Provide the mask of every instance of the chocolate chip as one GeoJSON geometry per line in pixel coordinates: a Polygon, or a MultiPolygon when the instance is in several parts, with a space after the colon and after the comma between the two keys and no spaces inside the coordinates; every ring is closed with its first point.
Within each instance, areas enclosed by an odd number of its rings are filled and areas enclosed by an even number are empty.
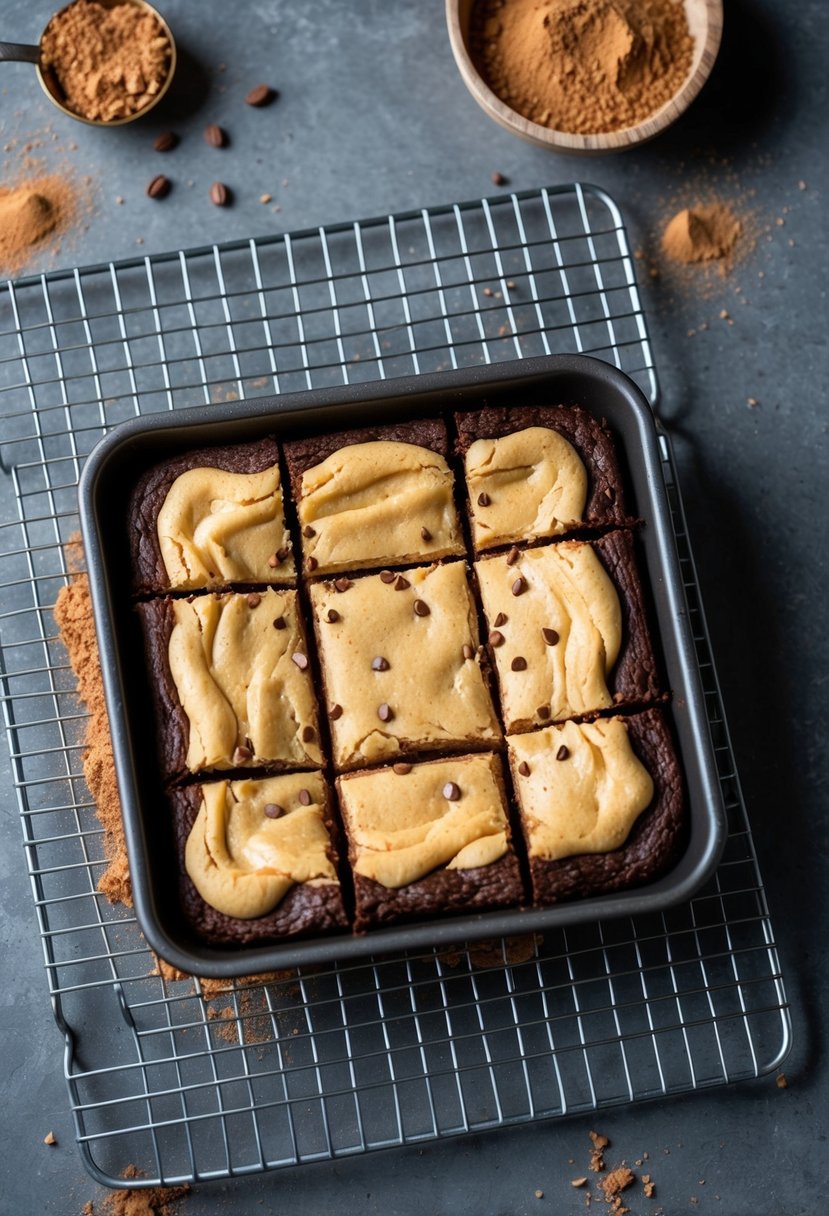
{"type": "Polygon", "coordinates": [[[545,720],[551,717],[551,710],[549,706],[543,705],[536,708],[536,715],[541,719],[545,720]]]}
{"type": "Polygon", "coordinates": [[[569,758],[570,753],[568,747],[562,744],[559,748],[556,754],[556,761],[563,761],[569,758]]]}
{"type": "Polygon", "coordinates": [[[387,659],[382,656],[376,656],[372,661],[371,668],[377,672],[389,671],[390,665],[387,659]]]}
{"type": "Polygon", "coordinates": [[[521,761],[518,766],[518,770],[519,774],[525,777],[530,775],[530,768],[529,764],[525,761],[521,761]]]}
{"type": "Polygon", "coordinates": [[[309,572],[315,571],[318,567],[319,563],[317,559],[313,556],[309,556],[306,561],[306,566],[309,572]]]}
{"type": "Polygon", "coordinates": [[[341,705],[335,703],[335,704],[330,707],[329,712],[329,716],[331,720],[337,720],[343,715],[343,709],[341,705]]]}
{"type": "Polygon", "coordinates": [[[560,635],[556,630],[543,626],[541,631],[545,642],[548,646],[555,646],[560,640],[560,635]]]}
{"type": "Polygon", "coordinates": [[[491,503],[491,499],[489,495],[485,492],[481,492],[477,499],[477,504],[482,507],[488,507],[491,503]]]}
{"type": "Polygon", "coordinates": [[[316,734],[315,728],[307,724],[302,730],[301,735],[302,742],[307,743],[314,741],[316,734]]]}
{"type": "Polygon", "coordinates": [[[252,758],[253,752],[248,746],[240,745],[235,748],[232,759],[234,765],[239,765],[252,758]]]}
{"type": "Polygon", "coordinates": [[[268,563],[269,568],[274,569],[280,564],[281,560],[276,552],[268,558],[268,563]]]}
{"type": "Polygon", "coordinates": [[[500,187],[508,184],[508,180],[501,172],[496,171],[492,173],[491,178],[493,185],[500,187]]]}
{"type": "Polygon", "coordinates": [[[403,575],[398,575],[394,582],[394,589],[398,591],[408,589],[411,584],[403,575]]]}
{"type": "Polygon", "coordinates": [[[250,592],[247,597],[247,605],[252,609],[257,607],[261,602],[261,594],[254,592],[250,592]]]}
{"type": "Polygon", "coordinates": [[[278,804],[272,803],[266,803],[263,809],[264,815],[275,820],[285,814],[285,808],[278,804]]]}
{"type": "Polygon", "coordinates": [[[527,586],[526,580],[520,575],[513,583],[511,587],[511,591],[514,596],[519,596],[526,590],[527,586]]]}
{"type": "Polygon", "coordinates": [[[251,89],[245,96],[245,103],[253,107],[262,107],[271,103],[278,95],[276,91],[266,84],[259,84],[251,89]]]}
{"type": "Polygon", "coordinates": [[[392,709],[387,703],[382,703],[378,708],[377,712],[380,720],[384,722],[389,722],[394,716],[392,709]]]}
{"type": "Polygon", "coordinates": [[[511,669],[516,672],[527,670],[527,660],[522,656],[516,656],[511,663],[511,669]]]}
{"type": "Polygon", "coordinates": [[[210,201],[215,205],[222,207],[228,205],[231,200],[231,193],[228,187],[222,182],[216,181],[212,183],[209,192],[210,201]]]}
{"type": "Polygon", "coordinates": [[[388,585],[394,582],[396,575],[391,571],[385,570],[380,572],[380,578],[383,583],[388,585]]]}
{"type": "Polygon", "coordinates": [[[204,139],[210,146],[218,148],[225,146],[227,139],[226,134],[222,128],[216,124],[210,123],[204,130],[204,139]]]}
{"type": "Polygon", "coordinates": [[[488,638],[489,644],[493,647],[498,647],[502,645],[505,639],[503,634],[497,630],[493,630],[489,633],[488,638]]]}
{"type": "Polygon", "coordinates": [[[170,191],[171,187],[171,183],[167,177],[163,175],[157,175],[151,179],[146,188],[146,194],[153,199],[163,199],[170,191]]]}
{"type": "Polygon", "coordinates": [[[308,806],[313,802],[312,796],[309,790],[305,788],[301,788],[298,793],[298,799],[301,805],[308,806]]]}
{"type": "Polygon", "coordinates": [[[414,612],[417,617],[425,617],[430,615],[430,609],[427,603],[421,600],[414,600],[414,612]]]}
{"type": "Polygon", "coordinates": [[[348,590],[352,586],[351,581],[347,578],[343,577],[335,580],[333,585],[338,593],[342,593],[348,590]]]}
{"type": "Polygon", "coordinates": [[[302,535],[307,538],[311,538],[315,536],[316,532],[314,528],[310,525],[305,525],[302,530],[302,535]]]}
{"type": "Polygon", "coordinates": [[[277,552],[276,556],[280,562],[284,562],[290,555],[290,548],[286,547],[281,547],[277,552]]]}
{"type": "Polygon", "coordinates": [[[330,623],[337,623],[340,619],[340,614],[337,610],[330,607],[326,615],[326,620],[330,623]]]}
{"type": "Polygon", "coordinates": [[[444,786],[442,791],[443,797],[449,801],[458,801],[461,796],[461,791],[459,786],[454,782],[447,782],[444,786]]]}
{"type": "Polygon", "coordinates": [[[424,542],[428,542],[432,540],[432,534],[425,526],[421,528],[420,533],[421,537],[424,542]]]}
{"type": "Polygon", "coordinates": [[[306,670],[309,665],[309,661],[306,655],[300,652],[297,652],[292,655],[292,660],[300,670],[306,670]]]}
{"type": "Polygon", "coordinates": [[[286,621],[284,616],[281,616],[273,620],[273,627],[278,630],[284,630],[286,627],[286,621]]]}
{"type": "Polygon", "coordinates": [[[392,765],[393,772],[399,775],[408,775],[412,770],[412,764],[403,762],[399,762],[392,765]]]}
{"type": "Polygon", "coordinates": [[[159,134],[154,141],[153,146],[156,151],[164,153],[173,150],[179,142],[179,138],[175,133],[168,131],[159,134]]]}
{"type": "Polygon", "coordinates": [[[462,650],[464,660],[468,661],[474,659],[474,650],[472,646],[468,644],[464,644],[462,650]]]}
{"type": "Polygon", "coordinates": [[[520,550],[514,545],[507,554],[506,559],[507,565],[510,566],[514,565],[519,560],[520,554],[520,550]]]}
{"type": "Polygon", "coordinates": [[[500,611],[493,622],[495,628],[499,628],[507,623],[508,618],[506,614],[500,611]]]}

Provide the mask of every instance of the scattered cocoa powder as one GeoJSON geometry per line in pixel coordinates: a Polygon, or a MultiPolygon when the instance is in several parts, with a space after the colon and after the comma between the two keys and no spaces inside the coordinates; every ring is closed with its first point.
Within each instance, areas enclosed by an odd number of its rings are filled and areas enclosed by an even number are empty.
{"type": "Polygon", "coordinates": [[[605,1136],[590,1130],[588,1134],[593,1146],[590,1159],[589,1168],[594,1172],[603,1172],[605,1168],[603,1156],[604,1149],[608,1147],[610,1143],[609,1139],[605,1136]]]}
{"type": "Polygon", "coordinates": [[[36,248],[52,243],[72,225],[79,208],[79,193],[71,177],[37,174],[10,187],[0,186],[0,271],[13,276],[23,269],[36,248]]]}
{"type": "MultiPolygon", "coordinates": [[[[108,1194],[101,1205],[101,1211],[108,1216],[173,1216],[176,1204],[190,1192],[189,1184],[175,1187],[153,1187],[116,1190],[108,1194]]],[[[136,1166],[128,1165],[124,1170],[122,1176],[125,1181],[135,1181],[142,1175],[136,1166]]]]}
{"type": "Polygon", "coordinates": [[[665,228],[662,239],[662,248],[667,257],[684,265],[702,262],[718,261],[726,264],[732,256],[743,231],[743,222],[725,202],[715,202],[708,204],[684,208],[672,217],[665,228]]]}
{"type": "Polygon", "coordinates": [[[75,0],[52,18],[41,39],[41,60],[44,70],[52,73],[63,95],[65,104],[74,113],[88,120],[108,122],[132,116],[145,109],[161,90],[170,68],[171,56],[170,41],[158,19],[151,13],[127,2],[106,6],[91,0],[75,0]]]}
{"type": "Polygon", "coordinates": [[[690,72],[694,44],[681,0],[479,0],[473,10],[470,42],[473,55],[490,88],[511,108],[532,121],[562,132],[585,134],[619,131],[639,124],[667,103],[680,89],[690,72]]]}

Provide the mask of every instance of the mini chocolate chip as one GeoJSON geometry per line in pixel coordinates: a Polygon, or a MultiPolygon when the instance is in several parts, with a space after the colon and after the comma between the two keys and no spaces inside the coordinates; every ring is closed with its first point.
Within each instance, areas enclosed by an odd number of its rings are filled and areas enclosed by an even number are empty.
{"type": "Polygon", "coordinates": [[[398,775],[408,775],[412,770],[412,764],[403,762],[397,762],[392,767],[394,772],[398,775]]]}
{"type": "Polygon", "coordinates": [[[403,575],[398,575],[394,582],[394,589],[398,591],[408,589],[411,584],[403,575]]]}
{"type": "Polygon", "coordinates": [[[527,660],[522,656],[516,656],[511,663],[511,669],[516,672],[527,670],[527,660]]]}
{"type": "Polygon", "coordinates": [[[541,631],[545,642],[549,646],[555,646],[560,640],[560,636],[558,632],[552,628],[542,627],[541,631]]]}
{"type": "Polygon", "coordinates": [[[382,656],[376,656],[372,661],[371,668],[377,672],[389,671],[390,665],[387,659],[382,656]]]}
{"type": "Polygon", "coordinates": [[[275,569],[280,563],[280,559],[277,553],[273,553],[268,559],[268,565],[271,569],[275,569]]]}
{"type": "Polygon", "coordinates": [[[526,590],[527,586],[526,580],[520,575],[513,583],[511,587],[511,591],[514,596],[519,596],[526,590]]]}
{"type": "Polygon", "coordinates": [[[164,153],[173,150],[177,145],[179,141],[179,137],[173,132],[168,131],[159,134],[154,141],[153,146],[156,151],[164,153]]]}
{"type": "Polygon", "coordinates": [[[302,730],[301,735],[302,742],[307,743],[314,741],[316,734],[315,728],[307,724],[302,730]]]}
{"type": "Polygon", "coordinates": [[[425,527],[421,527],[420,533],[421,537],[424,542],[428,542],[432,540],[432,535],[430,531],[425,527]]]}
{"type": "Polygon", "coordinates": [[[219,181],[215,181],[211,186],[209,192],[210,201],[217,206],[226,206],[231,200],[231,193],[228,187],[223,183],[219,181]]]}
{"type": "Polygon", "coordinates": [[[461,796],[461,791],[459,786],[454,782],[447,782],[444,786],[442,791],[443,797],[449,801],[458,801],[461,796]]]}
{"type": "Polygon", "coordinates": [[[258,108],[270,104],[278,95],[276,91],[266,84],[259,84],[251,89],[246,95],[244,101],[250,106],[258,108]]]}
{"type": "Polygon", "coordinates": [[[529,764],[525,761],[521,761],[518,766],[518,770],[519,774],[526,777],[526,776],[530,775],[530,768],[529,764]]]}
{"type": "Polygon", "coordinates": [[[314,528],[310,525],[305,525],[302,530],[302,535],[307,538],[311,538],[315,536],[316,532],[314,528]]]}
{"type": "Polygon", "coordinates": [[[463,658],[468,661],[473,659],[475,654],[474,650],[472,646],[468,644],[464,644],[462,650],[463,658]]]}
{"type": "Polygon", "coordinates": [[[510,566],[514,565],[520,558],[520,550],[514,545],[507,554],[506,559],[507,565],[510,566]]]}
{"type": "Polygon", "coordinates": [[[562,744],[559,748],[556,754],[556,761],[563,761],[569,758],[570,753],[568,747],[562,744]]]}
{"type": "Polygon", "coordinates": [[[491,180],[494,185],[500,187],[508,184],[508,180],[501,172],[496,171],[491,174],[491,180]]]}
{"type": "Polygon", "coordinates": [[[281,805],[273,803],[266,803],[263,809],[264,815],[275,820],[285,814],[285,809],[281,805]]]}
{"type": "Polygon", "coordinates": [[[281,616],[273,620],[273,627],[278,630],[284,630],[286,627],[286,621],[284,616],[281,616]]]}
{"type": "Polygon", "coordinates": [[[340,619],[340,614],[337,610],[330,607],[326,615],[326,618],[329,623],[337,623],[340,619]]]}
{"type": "Polygon", "coordinates": [[[205,129],[203,135],[204,139],[210,146],[218,148],[225,146],[227,141],[226,134],[220,126],[214,123],[210,123],[205,129]]]}
{"type": "Polygon", "coordinates": [[[301,805],[306,806],[310,806],[313,800],[310,791],[305,788],[301,788],[298,793],[298,799],[301,805]]]}
{"type": "Polygon", "coordinates": [[[415,600],[414,605],[414,612],[417,617],[425,617],[430,615],[430,609],[427,603],[421,600],[415,600]]]}
{"type": "Polygon", "coordinates": [[[540,718],[546,720],[551,716],[551,710],[549,706],[543,705],[536,708],[536,715],[540,718]]]}
{"type": "Polygon", "coordinates": [[[382,703],[378,708],[377,712],[380,720],[384,722],[390,721],[394,715],[390,706],[386,703],[382,703]]]}
{"type": "Polygon", "coordinates": [[[485,492],[481,492],[477,499],[477,504],[482,507],[488,507],[491,503],[491,499],[489,495],[485,492]]]}
{"type": "Polygon", "coordinates": [[[286,547],[282,547],[277,551],[276,555],[279,562],[284,562],[290,555],[290,549],[286,547]]]}
{"type": "Polygon", "coordinates": [[[495,628],[499,628],[507,623],[508,618],[506,614],[502,612],[499,612],[496,617],[493,623],[495,628]]]}
{"type": "Polygon", "coordinates": [[[297,652],[292,655],[292,660],[300,670],[307,670],[309,663],[309,661],[306,655],[300,652],[297,652]]]}
{"type": "Polygon", "coordinates": [[[493,630],[489,633],[488,638],[489,644],[493,647],[498,647],[502,645],[505,639],[503,634],[497,630],[493,630]]]}
{"type": "Polygon", "coordinates": [[[169,192],[171,188],[171,184],[168,178],[163,175],[155,175],[148,184],[146,188],[146,194],[153,199],[160,199],[165,197],[169,192]]]}
{"type": "Polygon", "coordinates": [[[306,566],[309,572],[312,572],[318,568],[319,563],[317,559],[313,556],[309,556],[306,561],[306,566]]]}
{"type": "Polygon", "coordinates": [[[256,608],[261,602],[261,594],[254,592],[250,592],[247,597],[247,605],[251,608],[256,608]]]}
{"type": "Polygon", "coordinates": [[[380,572],[380,578],[383,583],[388,585],[394,582],[396,575],[391,571],[385,570],[380,572]]]}
{"type": "Polygon", "coordinates": [[[348,590],[352,586],[351,581],[347,578],[343,577],[335,580],[333,585],[338,593],[342,593],[348,590]]]}
{"type": "Polygon", "coordinates": [[[329,712],[329,716],[331,720],[337,720],[343,715],[343,709],[341,705],[335,703],[335,704],[330,707],[329,712]]]}
{"type": "Polygon", "coordinates": [[[239,765],[252,758],[253,753],[251,749],[243,745],[240,745],[235,748],[232,758],[234,765],[239,765]]]}

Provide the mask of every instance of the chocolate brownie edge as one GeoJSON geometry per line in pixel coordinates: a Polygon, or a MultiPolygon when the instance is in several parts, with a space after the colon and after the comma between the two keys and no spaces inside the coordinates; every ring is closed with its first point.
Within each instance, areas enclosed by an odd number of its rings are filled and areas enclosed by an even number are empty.
{"type": "Polygon", "coordinates": [[[154,729],[156,750],[163,782],[178,780],[187,773],[186,760],[189,743],[189,721],[180,702],[170,668],[168,655],[170,638],[174,624],[172,600],[163,598],[136,605],[136,611],[142,626],[147,675],[154,708],[154,729]]]}
{"type": "Polygon", "coordinates": [[[622,612],[623,638],[621,650],[608,682],[617,707],[627,704],[643,704],[665,699],[651,636],[633,534],[625,530],[615,530],[594,541],[590,542],[617,589],[622,612]]]}

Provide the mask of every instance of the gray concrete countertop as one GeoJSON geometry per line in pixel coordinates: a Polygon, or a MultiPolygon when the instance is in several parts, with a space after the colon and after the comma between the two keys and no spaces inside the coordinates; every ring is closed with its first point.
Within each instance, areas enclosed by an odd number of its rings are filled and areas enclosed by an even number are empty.
{"type": "MultiPolygon", "coordinates": [[[[658,1197],[633,1211],[811,1214],[819,1209],[829,1168],[827,1145],[827,829],[829,825],[827,706],[827,444],[826,149],[829,30],[820,0],[729,0],[723,50],[710,83],[685,118],[656,143],[622,156],[584,160],[553,155],[523,144],[490,123],[467,94],[450,57],[440,0],[305,0],[234,4],[169,0],[163,6],[182,49],[182,70],[162,113],[134,126],[104,133],[73,124],[52,110],[26,64],[0,66],[0,149],[3,184],[15,179],[25,156],[90,179],[88,225],[34,271],[298,228],[492,194],[491,174],[500,171],[517,190],[582,178],[607,189],[620,205],[641,258],[643,296],[663,388],[662,412],[673,434],[724,697],[793,1011],[795,1041],[784,1090],[772,1078],[585,1119],[559,1121],[196,1189],[181,1212],[380,1213],[576,1213],[585,1202],[569,1185],[586,1158],[587,1129],[597,1123],[621,1159],[649,1154],[658,1197]],[[728,278],[670,274],[657,251],[661,225],[677,206],[709,195],[733,202],[754,235],[754,247],[728,278]],[[259,111],[244,106],[244,93],[261,80],[281,90],[277,104],[259,111]],[[166,157],[152,151],[153,136],[168,127],[182,135],[181,147],[166,157]],[[175,184],[163,203],[146,198],[145,184],[163,170],[175,184]],[[207,121],[227,128],[230,145],[215,151],[201,139],[207,121]],[[233,189],[232,207],[212,207],[206,191],[217,178],[233,189]]],[[[0,1211],[75,1214],[91,1199],[99,1212],[106,1194],[85,1173],[75,1149],[57,1030],[52,1018],[4,744],[0,753],[0,877],[3,893],[0,1023],[4,1176],[0,1211]],[[50,1129],[59,1144],[41,1144],[50,1129]]],[[[50,11],[44,5],[0,0],[2,37],[34,42],[50,11]]]]}

